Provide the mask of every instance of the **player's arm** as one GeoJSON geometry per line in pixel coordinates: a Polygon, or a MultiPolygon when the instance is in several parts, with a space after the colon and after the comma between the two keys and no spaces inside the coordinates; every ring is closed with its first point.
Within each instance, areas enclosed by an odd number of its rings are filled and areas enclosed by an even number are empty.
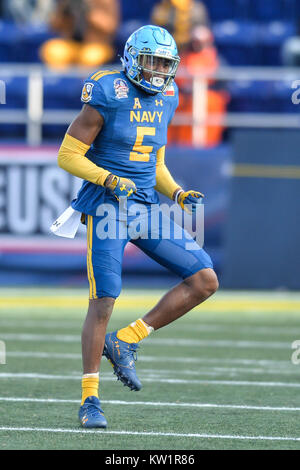
{"type": "Polygon", "coordinates": [[[165,163],[165,147],[163,147],[158,150],[157,154],[156,173],[156,184],[155,189],[159,192],[165,195],[180,205],[183,210],[190,212],[190,207],[193,213],[196,208],[196,204],[201,203],[202,199],[205,196],[201,193],[193,190],[189,191],[184,191],[179,184],[175,182],[167,167],[165,163]]]}
{"type": "Polygon", "coordinates": [[[176,183],[169,171],[165,163],[165,145],[158,150],[156,158],[156,184],[155,189],[162,194],[163,194],[169,198],[174,200],[176,193],[182,189],[178,183],[176,183]]]}
{"type": "Polygon", "coordinates": [[[62,143],[58,155],[58,165],[65,170],[73,175],[91,182],[95,184],[104,186],[105,180],[109,176],[110,172],[98,166],[89,160],[85,155],[97,135],[101,131],[103,124],[103,117],[95,109],[88,105],[84,105],[81,111],[69,127],[62,143]]]}
{"type": "Polygon", "coordinates": [[[79,114],[71,124],[68,129],[59,151],[58,156],[58,164],[61,168],[75,176],[91,182],[95,184],[107,187],[113,192],[117,199],[120,196],[130,196],[136,189],[135,185],[132,181],[125,178],[121,178],[100,167],[92,162],[85,156],[91,145],[103,127],[104,120],[100,113],[91,106],[85,104],[79,114]]]}

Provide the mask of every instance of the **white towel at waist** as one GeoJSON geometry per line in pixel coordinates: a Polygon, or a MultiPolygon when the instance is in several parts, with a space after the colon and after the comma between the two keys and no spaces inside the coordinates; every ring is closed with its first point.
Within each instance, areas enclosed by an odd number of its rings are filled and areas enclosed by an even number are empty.
{"type": "Polygon", "coordinates": [[[51,232],[58,236],[69,238],[74,238],[78,230],[81,218],[81,213],[74,210],[70,205],[53,223],[50,228],[51,232]]]}

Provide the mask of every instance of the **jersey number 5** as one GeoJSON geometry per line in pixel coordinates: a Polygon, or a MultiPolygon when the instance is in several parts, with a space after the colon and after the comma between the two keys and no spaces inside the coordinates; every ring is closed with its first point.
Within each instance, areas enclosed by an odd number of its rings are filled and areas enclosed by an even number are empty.
{"type": "Polygon", "coordinates": [[[143,139],[145,135],[151,136],[155,136],[156,131],[156,127],[145,127],[137,126],[137,135],[135,143],[129,157],[130,160],[133,161],[148,162],[150,158],[150,154],[153,150],[153,146],[150,146],[142,145],[143,139]]]}

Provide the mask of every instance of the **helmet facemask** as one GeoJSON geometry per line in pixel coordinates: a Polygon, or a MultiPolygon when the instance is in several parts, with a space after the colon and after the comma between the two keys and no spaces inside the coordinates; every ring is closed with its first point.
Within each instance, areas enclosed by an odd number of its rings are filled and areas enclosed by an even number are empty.
{"type": "MultiPolygon", "coordinates": [[[[154,54],[143,51],[139,53],[136,51],[136,56],[134,60],[136,73],[134,77],[129,73],[129,77],[135,84],[140,86],[148,92],[156,93],[165,91],[175,77],[180,60],[179,56],[168,56],[161,54],[154,54]]],[[[129,49],[129,53],[133,53],[129,49]]]]}
{"type": "Polygon", "coordinates": [[[158,92],[163,92],[168,86],[174,78],[180,61],[179,57],[168,57],[160,55],[147,53],[140,53],[137,58],[138,68],[139,73],[136,78],[142,85],[143,78],[147,83],[149,91],[158,92]]]}

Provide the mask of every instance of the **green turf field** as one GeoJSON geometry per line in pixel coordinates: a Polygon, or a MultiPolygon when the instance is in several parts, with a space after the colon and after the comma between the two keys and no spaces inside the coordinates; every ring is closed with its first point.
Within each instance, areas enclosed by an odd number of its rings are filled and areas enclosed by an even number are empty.
{"type": "MultiPolygon", "coordinates": [[[[0,339],[6,344],[6,364],[0,364],[0,449],[152,449],[176,449],[300,449],[300,365],[291,364],[292,343],[300,338],[300,294],[218,292],[215,297],[171,325],[155,333],[143,342],[138,355],[137,370],[144,387],[140,392],[132,392],[117,381],[108,362],[103,359],[100,386],[102,404],[109,426],[106,430],[84,431],[79,425],[77,414],[80,400],[81,358],[80,333],[87,305],[86,290],[33,289],[19,290],[1,289],[0,294],[0,339]]],[[[128,291],[123,291],[110,323],[110,330],[117,329],[142,316],[161,295],[158,291],[128,291]]]]}

